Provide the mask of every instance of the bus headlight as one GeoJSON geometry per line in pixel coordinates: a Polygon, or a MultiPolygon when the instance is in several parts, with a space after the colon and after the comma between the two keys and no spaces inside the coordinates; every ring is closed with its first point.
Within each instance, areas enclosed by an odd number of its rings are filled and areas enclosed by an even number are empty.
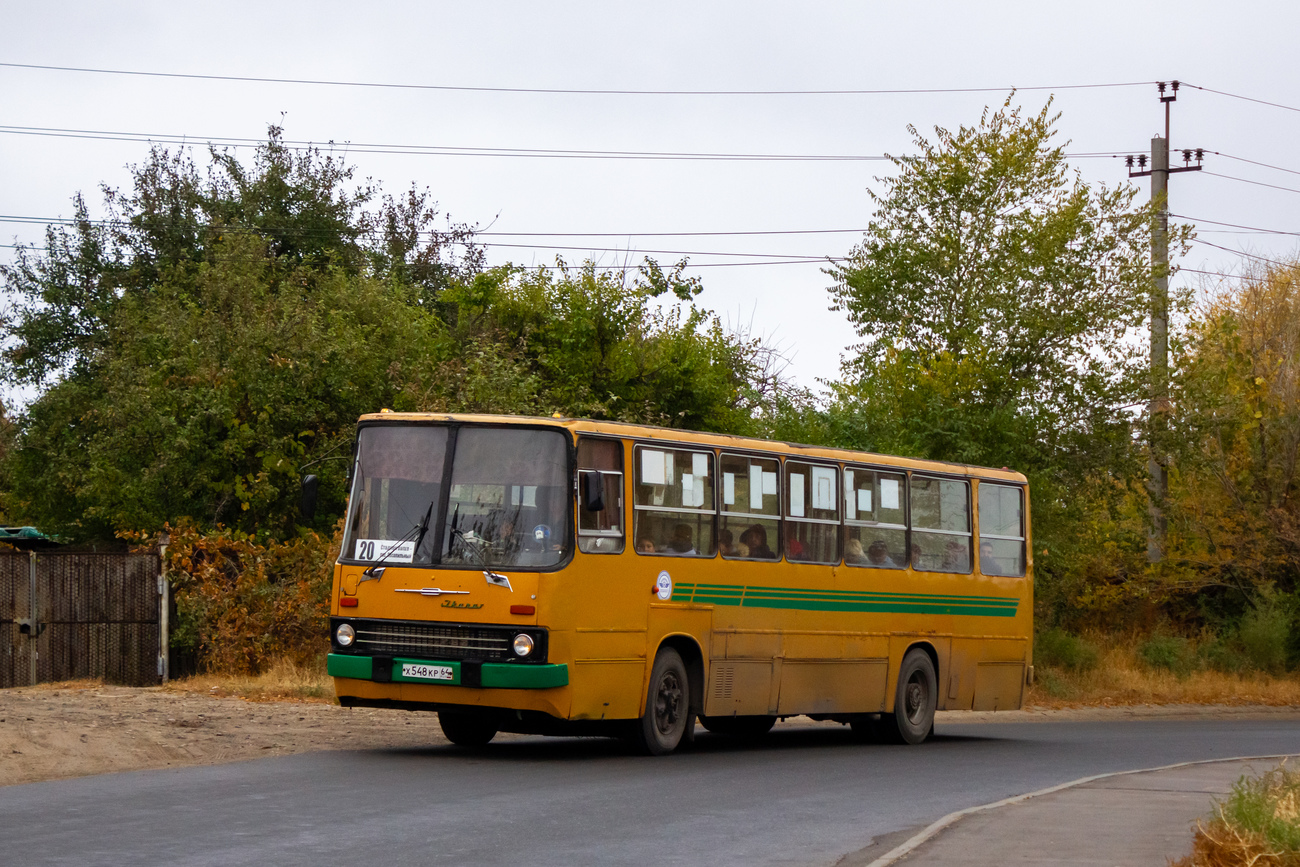
{"type": "Polygon", "coordinates": [[[355,630],[351,624],[344,623],[339,625],[336,631],[336,640],[339,646],[344,647],[349,647],[354,643],[355,637],[355,630]]]}
{"type": "Polygon", "coordinates": [[[526,657],[530,655],[534,648],[534,642],[531,636],[521,633],[514,638],[513,645],[513,649],[516,655],[520,657],[526,657]]]}

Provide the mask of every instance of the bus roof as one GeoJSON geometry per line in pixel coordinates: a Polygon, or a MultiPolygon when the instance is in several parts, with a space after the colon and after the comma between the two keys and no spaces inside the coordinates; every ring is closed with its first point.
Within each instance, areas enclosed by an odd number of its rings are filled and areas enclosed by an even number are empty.
{"type": "Polygon", "coordinates": [[[551,426],[577,432],[665,442],[686,442],[717,447],[764,451],[787,456],[828,459],[856,463],[880,464],[921,471],[966,475],[1027,485],[1025,475],[1007,468],[993,468],[959,463],[910,458],[824,446],[818,446],[734,435],[622,422],[572,418],[453,413],[415,413],[383,411],[362,415],[359,422],[451,422],[477,424],[510,424],[551,426]]]}

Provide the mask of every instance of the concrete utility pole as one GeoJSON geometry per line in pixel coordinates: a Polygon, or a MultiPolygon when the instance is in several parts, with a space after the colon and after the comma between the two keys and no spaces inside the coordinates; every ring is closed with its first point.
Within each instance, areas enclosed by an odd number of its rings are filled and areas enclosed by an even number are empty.
{"type": "Polygon", "coordinates": [[[1151,296],[1150,357],[1150,393],[1148,407],[1148,433],[1149,511],[1151,523],[1147,549],[1148,562],[1156,563],[1162,559],[1167,526],[1164,504],[1168,494],[1168,473],[1164,439],[1169,409],[1168,330],[1168,182],[1170,173],[1201,170],[1204,152],[1201,148],[1183,150],[1184,167],[1171,168],[1169,164],[1170,106],[1177,98],[1179,83],[1176,79],[1167,95],[1165,82],[1157,82],[1159,97],[1165,108],[1165,136],[1151,139],[1151,169],[1146,171],[1146,155],[1137,157],[1139,171],[1134,171],[1134,156],[1127,156],[1126,161],[1130,177],[1151,176],[1151,199],[1158,209],[1152,231],[1152,260],[1154,277],[1151,296]],[[1196,165],[1190,165],[1194,153],[1196,165]]]}

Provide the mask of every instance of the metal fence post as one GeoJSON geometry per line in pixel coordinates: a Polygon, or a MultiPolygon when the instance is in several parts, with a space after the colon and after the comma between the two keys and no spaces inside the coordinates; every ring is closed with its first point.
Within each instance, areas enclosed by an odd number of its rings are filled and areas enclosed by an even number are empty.
{"type": "Polygon", "coordinates": [[[170,615],[170,587],[167,572],[166,554],[170,535],[164,530],[159,539],[160,573],[158,579],[158,588],[160,600],[159,628],[160,632],[159,645],[159,673],[162,683],[167,683],[169,679],[170,657],[169,649],[170,615]]]}
{"type": "Polygon", "coordinates": [[[39,611],[37,589],[37,552],[32,548],[29,552],[29,616],[30,620],[29,643],[30,686],[36,686],[38,676],[38,657],[39,653],[37,640],[40,632],[39,621],[39,611]]]}

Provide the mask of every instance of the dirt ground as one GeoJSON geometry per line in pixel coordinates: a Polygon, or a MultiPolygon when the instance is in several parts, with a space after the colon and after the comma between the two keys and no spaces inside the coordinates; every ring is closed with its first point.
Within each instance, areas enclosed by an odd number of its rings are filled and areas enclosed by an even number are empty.
{"type": "MultiPolygon", "coordinates": [[[[397,748],[446,744],[434,714],[387,710],[346,709],[327,702],[251,701],[241,698],[148,688],[72,684],[0,690],[0,786],[109,772],[211,764],[320,750],[397,748]]],[[[939,713],[939,726],[991,720],[1047,721],[1072,719],[1207,718],[1300,718],[1300,707],[1166,705],[1082,708],[1062,710],[1034,709],[1000,713],[939,713]]],[[[782,725],[813,724],[799,717],[782,725]]]]}

